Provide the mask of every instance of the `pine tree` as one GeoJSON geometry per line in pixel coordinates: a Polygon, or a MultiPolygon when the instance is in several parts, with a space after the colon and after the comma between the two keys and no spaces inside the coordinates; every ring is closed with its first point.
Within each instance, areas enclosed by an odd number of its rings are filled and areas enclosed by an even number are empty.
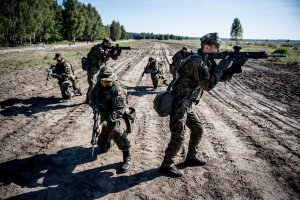
{"type": "Polygon", "coordinates": [[[237,18],[235,18],[233,22],[231,27],[231,31],[230,34],[232,39],[236,41],[236,44],[238,44],[238,39],[242,39],[243,33],[243,29],[239,19],[237,18]]]}

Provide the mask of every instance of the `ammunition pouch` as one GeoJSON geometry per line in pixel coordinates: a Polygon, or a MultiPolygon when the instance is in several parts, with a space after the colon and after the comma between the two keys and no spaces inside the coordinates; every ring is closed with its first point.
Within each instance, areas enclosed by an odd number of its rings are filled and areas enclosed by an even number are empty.
{"type": "Polygon", "coordinates": [[[133,107],[129,107],[129,110],[126,112],[125,113],[123,117],[124,121],[125,119],[127,129],[126,132],[126,133],[130,133],[132,132],[134,128],[134,124],[136,112],[134,108],[133,107]]]}

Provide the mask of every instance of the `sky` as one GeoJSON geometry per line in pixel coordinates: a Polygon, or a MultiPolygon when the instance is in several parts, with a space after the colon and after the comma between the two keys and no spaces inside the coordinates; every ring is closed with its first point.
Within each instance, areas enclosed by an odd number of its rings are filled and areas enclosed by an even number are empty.
{"type": "Polygon", "coordinates": [[[92,6],[96,8],[101,16],[103,24],[108,25],[114,20],[119,21],[125,28],[127,32],[151,32],[157,34],[173,34],[183,36],[200,37],[209,32],[218,32],[221,38],[230,38],[230,31],[234,18],[239,18],[243,28],[243,39],[281,39],[300,40],[300,0],[78,0],[85,4],[91,3],[92,6]]]}

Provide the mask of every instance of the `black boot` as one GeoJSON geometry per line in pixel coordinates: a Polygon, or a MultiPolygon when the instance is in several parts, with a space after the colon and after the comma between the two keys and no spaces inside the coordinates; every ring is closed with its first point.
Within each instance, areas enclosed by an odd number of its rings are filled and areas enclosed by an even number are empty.
{"type": "Polygon", "coordinates": [[[175,178],[180,177],[181,177],[185,174],[174,165],[168,166],[163,166],[163,165],[159,168],[159,172],[160,171],[170,176],[175,178]]]}
{"type": "Polygon", "coordinates": [[[197,166],[203,166],[207,164],[205,161],[200,159],[196,157],[187,157],[184,162],[186,165],[197,166]]]}
{"type": "Polygon", "coordinates": [[[123,150],[123,161],[122,170],[124,173],[128,171],[132,166],[133,164],[131,159],[130,152],[129,150],[125,150],[124,152],[123,150]]]}

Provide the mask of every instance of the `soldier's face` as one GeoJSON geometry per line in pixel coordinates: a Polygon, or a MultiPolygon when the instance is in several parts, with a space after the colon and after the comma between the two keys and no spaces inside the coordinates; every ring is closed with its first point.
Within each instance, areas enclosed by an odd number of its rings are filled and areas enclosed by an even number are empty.
{"type": "Polygon", "coordinates": [[[112,85],[112,81],[102,80],[101,81],[101,85],[104,87],[110,87],[112,85]]]}
{"type": "Polygon", "coordinates": [[[205,53],[214,53],[218,51],[218,49],[216,45],[209,45],[205,44],[202,49],[202,52],[205,53]]]}
{"type": "Polygon", "coordinates": [[[112,46],[111,45],[111,43],[109,42],[104,42],[104,45],[108,47],[112,46]]]}

